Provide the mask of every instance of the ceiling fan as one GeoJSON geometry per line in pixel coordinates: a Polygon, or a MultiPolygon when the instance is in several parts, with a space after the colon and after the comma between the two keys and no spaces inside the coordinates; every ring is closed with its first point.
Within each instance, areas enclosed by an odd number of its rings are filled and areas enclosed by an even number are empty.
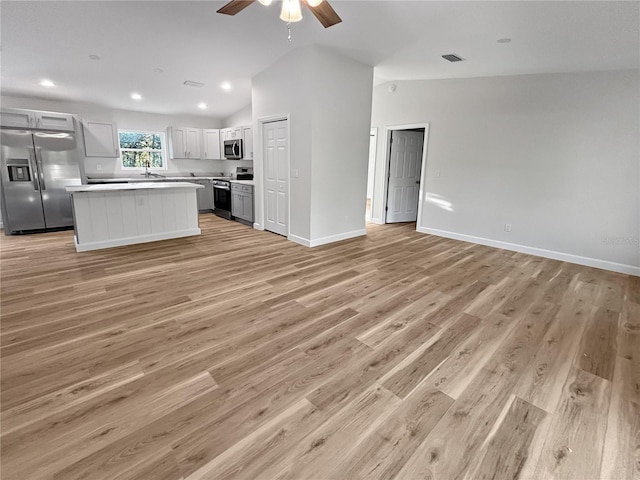
{"type": "MultiPolygon", "coordinates": [[[[327,0],[283,0],[282,10],[280,17],[285,22],[290,23],[302,20],[301,4],[304,4],[320,22],[326,28],[330,27],[343,21],[331,6],[327,0]]],[[[235,15],[255,2],[257,0],[232,0],[216,12],[218,13],[230,15],[235,15]]],[[[273,0],[258,0],[261,4],[269,6],[273,0]]]]}

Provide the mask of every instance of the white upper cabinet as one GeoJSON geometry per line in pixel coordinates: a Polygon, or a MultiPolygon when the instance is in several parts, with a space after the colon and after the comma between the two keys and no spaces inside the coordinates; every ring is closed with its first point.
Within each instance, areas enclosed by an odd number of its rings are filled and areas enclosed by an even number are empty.
{"type": "Polygon", "coordinates": [[[35,114],[36,128],[43,129],[67,131],[74,131],[73,115],[69,114],[50,112],[44,112],[36,111],[35,114]]]}
{"type": "Polygon", "coordinates": [[[73,116],[70,114],[10,108],[0,110],[0,124],[5,127],[30,128],[63,131],[74,131],[75,129],[73,116]]]}
{"type": "Polygon", "coordinates": [[[186,139],[186,128],[176,127],[169,127],[168,132],[169,143],[170,157],[174,159],[183,159],[187,158],[186,139]]]}
{"type": "Polygon", "coordinates": [[[187,158],[192,159],[202,159],[202,130],[194,128],[187,128],[185,137],[186,139],[186,144],[187,158]]]}
{"type": "Polygon", "coordinates": [[[119,156],[119,145],[117,129],[116,125],[112,123],[87,120],[82,121],[83,128],[85,149],[85,153],[87,157],[104,157],[115,158],[119,156]]]}
{"type": "Polygon", "coordinates": [[[174,159],[202,159],[202,130],[197,128],[173,127],[169,127],[168,132],[170,152],[170,157],[174,159]]]}
{"type": "Polygon", "coordinates": [[[241,126],[242,131],[242,135],[243,143],[244,154],[243,159],[248,160],[253,160],[253,141],[252,126],[241,126]]]}
{"type": "Polygon", "coordinates": [[[0,124],[5,127],[31,128],[35,128],[35,112],[33,111],[18,109],[2,109],[0,112],[0,124]]]}
{"type": "Polygon", "coordinates": [[[222,158],[220,130],[216,129],[204,129],[203,132],[204,155],[203,158],[208,159],[218,160],[222,158]]]}
{"type": "Polygon", "coordinates": [[[235,127],[231,129],[233,133],[232,134],[232,139],[241,139],[242,137],[242,127],[235,127]]]}

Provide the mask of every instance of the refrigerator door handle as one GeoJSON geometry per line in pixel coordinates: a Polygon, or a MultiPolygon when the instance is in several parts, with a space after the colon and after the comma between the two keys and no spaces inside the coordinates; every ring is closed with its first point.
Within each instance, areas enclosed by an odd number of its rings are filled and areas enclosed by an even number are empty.
{"type": "Polygon", "coordinates": [[[42,152],[41,154],[42,148],[40,147],[36,147],[35,150],[36,163],[37,163],[39,174],[39,181],[41,190],[45,190],[46,189],[44,177],[44,171],[42,163],[42,152]]]}
{"type": "Polygon", "coordinates": [[[28,157],[29,166],[32,172],[32,181],[34,190],[38,191],[40,190],[38,178],[39,176],[39,171],[36,164],[35,157],[35,151],[33,147],[27,147],[28,154],[29,158],[28,157]]]}

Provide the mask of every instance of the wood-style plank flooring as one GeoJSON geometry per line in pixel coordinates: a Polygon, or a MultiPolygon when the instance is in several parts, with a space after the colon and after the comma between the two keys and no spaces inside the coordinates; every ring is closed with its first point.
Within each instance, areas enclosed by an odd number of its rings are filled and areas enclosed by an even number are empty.
{"type": "Polygon", "coordinates": [[[212,215],[200,215],[202,236],[79,254],[74,250],[71,232],[1,238],[1,380],[2,480],[132,479],[169,480],[222,479],[505,479],[638,480],[640,476],[640,278],[417,233],[414,225],[368,225],[368,236],[311,249],[212,215]]]}

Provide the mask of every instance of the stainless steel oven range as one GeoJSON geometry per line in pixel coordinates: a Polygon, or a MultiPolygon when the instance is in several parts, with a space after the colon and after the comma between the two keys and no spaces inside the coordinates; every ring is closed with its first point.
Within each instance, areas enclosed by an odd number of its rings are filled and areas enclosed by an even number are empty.
{"type": "Polygon", "coordinates": [[[229,180],[213,180],[214,208],[214,213],[219,216],[227,219],[231,219],[231,185],[229,180]]]}

